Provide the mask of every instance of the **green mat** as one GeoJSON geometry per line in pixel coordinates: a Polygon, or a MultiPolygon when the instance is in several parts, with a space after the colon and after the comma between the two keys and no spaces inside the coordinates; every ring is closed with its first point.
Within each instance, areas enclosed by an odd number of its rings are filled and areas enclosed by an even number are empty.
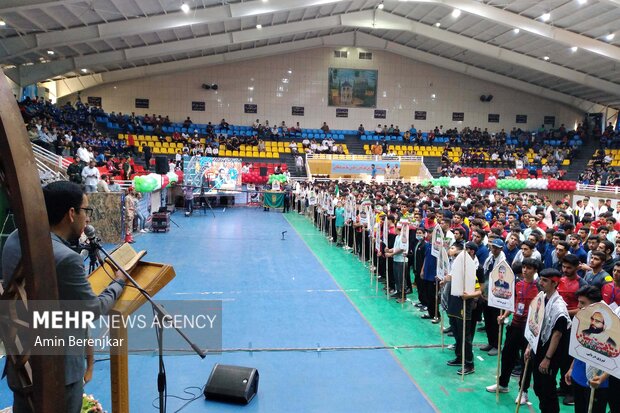
{"type": "MultiPolygon", "coordinates": [[[[454,343],[454,338],[445,336],[445,347],[442,351],[440,327],[420,318],[422,313],[409,302],[404,305],[399,304],[393,299],[388,301],[382,289],[383,284],[378,285],[380,294],[376,294],[376,283],[371,286],[370,273],[355,255],[331,244],[312,224],[310,220],[296,213],[284,214],[287,220],[330,274],[357,310],[386,345],[397,347],[392,352],[394,357],[426,396],[440,412],[469,412],[473,410],[492,412],[514,412],[516,407],[514,402],[518,394],[518,378],[512,378],[509,387],[511,392],[501,395],[498,404],[494,394],[486,392],[484,387],[494,384],[497,365],[497,357],[491,357],[478,348],[486,343],[486,333],[476,332],[474,343],[475,373],[467,376],[461,382],[461,376],[456,374],[458,367],[448,367],[445,362],[455,357],[453,350],[448,350],[447,346],[454,343]],[[401,349],[400,346],[417,346],[411,349],[401,349]]],[[[531,405],[521,407],[520,412],[538,411],[538,401],[531,387],[529,393],[531,405]]],[[[561,406],[562,412],[573,412],[572,406],[561,406]]],[[[408,297],[416,302],[416,291],[408,297]]],[[[401,395],[405,400],[408,395],[401,395]]]]}

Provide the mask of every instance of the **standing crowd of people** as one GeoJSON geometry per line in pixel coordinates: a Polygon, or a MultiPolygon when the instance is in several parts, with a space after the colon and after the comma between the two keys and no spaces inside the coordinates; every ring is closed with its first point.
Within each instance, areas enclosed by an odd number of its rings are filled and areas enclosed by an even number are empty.
{"type": "Polygon", "coordinates": [[[614,307],[620,305],[620,203],[602,199],[594,206],[587,197],[573,207],[568,194],[554,202],[543,196],[510,192],[430,187],[404,183],[338,183],[334,181],[297,183],[293,191],[293,210],[306,215],[329,237],[367,262],[379,282],[385,283],[384,291],[402,304],[412,302],[420,311],[422,320],[438,324],[445,313],[450,321],[443,332],[454,337],[454,358],[445,362],[449,366],[459,366],[458,375],[475,374],[475,353],[502,357],[499,384],[488,385],[486,391],[508,393],[511,376],[517,376],[523,385],[523,395],[514,403],[527,404],[531,381],[542,412],[559,412],[560,398],[565,405],[574,405],[575,412],[588,412],[589,388],[596,388],[593,412],[620,412],[620,380],[601,372],[586,377],[584,363],[569,356],[568,349],[571,320],[580,309],[601,300],[614,307]],[[514,313],[489,307],[487,293],[490,274],[501,262],[510,265],[516,277],[514,313]],[[464,251],[474,262],[475,288],[458,296],[450,295],[451,263],[464,251]],[[542,290],[545,302],[544,319],[536,351],[532,350],[524,336],[530,303],[542,290]],[[437,277],[438,258],[433,254],[432,233],[438,225],[444,234],[439,244],[446,250],[448,261],[445,277],[437,277]],[[474,351],[473,340],[477,331],[483,332],[486,344],[474,351]],[[502,347],[498,341],[499,331],[508,322],[502,347]],[[524,369],[527,359],[530,368],[524,369]]]}

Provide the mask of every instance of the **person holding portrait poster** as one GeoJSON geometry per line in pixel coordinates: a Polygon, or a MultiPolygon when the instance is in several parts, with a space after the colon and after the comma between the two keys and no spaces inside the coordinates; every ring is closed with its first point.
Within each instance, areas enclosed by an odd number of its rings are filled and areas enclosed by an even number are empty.
{"type": "Polygon", "coordinates": [[[557,287],[562,274],[556,269],[548,268],[541,271],[539,275],[539,284],[544,295],[540,295],[531,303],[536,303],[536,308],[544,307],[544,311],[539,310],[529,314],[526,335],[530,344],[526,350],[525,358],[530,360],[534,382],[534,390],[539,400],[539,408],[542,413],[559,413],[559,402],[556,390],[556,378],[563,355],[564,342],[568,337],[568,331],[571,323],[566,304],[557,291],[557,287]],[[535,325],[539,330],[538,342],[533,343],[528,333],[535,325]],[[539,300],[544,296],[544,304],[539,300]]]}
{"type": "MultiPolygon", "coordinates": [[[[533,300],[537,298],[538,290],[535,278],[537,273],[542,267],[541,261],[530,258],[525,258],[522,263],[522,280],[518,281],[514,289],[514,312],[505,309],[498,318],[498,324],[503,322],[513,313],[512,323],[506,328],[506,336],[501,356],[501,371],[499,379],[499,393],[507,393],[512,371],[520,358],[520,354],[526,350],[528,343],[524,335],[530,307],[533,300]]],[[[532,374],[529,367],[526,372],[522,371],[518,383],[523,383],[521,399],[515,403],[528,404],[528,391],[532,374]]],[[[496,393],[496,384],[486,387],[487,392],[496,393]]],[[[541,308],[545,300],[540,296],[540,307],[536,303],[534,308],[541,308]]],[[[536,318],[539,324],[543,318],[540,312],[536,318]]],[[[537,326],[535,331],[541,331],[537,326]]]]}
{"type": "MultiPolygon", "coordinates": [[[[487,291],[494,291],[499,294],[502,291],[510,291],[510,288],[504,280],[491,280],[491,273],[503,263],[504,271],[507,268],[506,259],[503,251],[504,243],[501,239],[497,238],[490,243],[490,252],[483,265],[483,279],[484,283],[483,294],[484,305],[492,299],[496,302],[500,300],[496,295],[487,296],[487,291]],[[495,283],[502,287],[508,287],[508,289],[495,287],[495,283]]],[[[485,321],[485,329],[487,337],[488,345],[481,348],[482,351],[486,351],[489,356],[497,356],[499,349],[498,337],[499,333],[499,325],[495,322],[500,314],[499,307],[493,306],[486,304],[482,309],[485,321]]],[[[512,300],[501,299],[507,308],[507,304],[512,304],[512,300]]]]}
{"type": "Polygon", "coordinates": [[[392,276],[394,280],[395,292],[391,294],[391,298],[396,298],[399,303],[404,303],[403,297],[406,295],[403,289],[407,288],[404,279],[404,267],[406,254],[409,248],[407,237],[403,237],[403,223],[399,222],[396,226],[396,235],[393,247],[385,249],[385,254],[387,258],[393,257],[392,272],[392,276]]]}
{"type": "MultiPolygon", "coordinates": [[[[605,318],[609,318],[607,329],[611,328],[611,318],[617,318],[610,308],[601,303],[602,297],[600,290],[592,286],[585,286],[576,292],[580,310],[573,321],[570,350],[574,358],[568,371],[564,376],[565,381],[572,386],[574,398],[575,412],[588,412],[590,393],[594,391],[593,413],[605,413],[609,395],[609,374],[600,370],[598,366],[591,363],[589,356],[584,360],[583,355],[590,354],[588,347],[579,349],[579,345],[583,345],[583,330],[605,331],[605,318]]],[[[600,341],[607,341],[605,338],[600,341]]]]}
{"type": "Polygon", "coordinates": [[[451,249],[461,250],[452,263],[450,273],[441,282],[450,282],[450,296],[448,300],[448,314],[455,341],[455,359],[448,361],[447,366],[462,366],[456,373],[462,375],[467,375],[475,372],[473,351],[472,344],[475,331],[475,323],[473,317],[473,311],[481,294],[480,286],[477,275],[478,264],[476,254],[478,246],[472,242],[468,242],[465,246],[465,252],[461,243],[454,243],[451,249]],[[463,330],[465,330],[465,339],[463,342],[463,330]]]}

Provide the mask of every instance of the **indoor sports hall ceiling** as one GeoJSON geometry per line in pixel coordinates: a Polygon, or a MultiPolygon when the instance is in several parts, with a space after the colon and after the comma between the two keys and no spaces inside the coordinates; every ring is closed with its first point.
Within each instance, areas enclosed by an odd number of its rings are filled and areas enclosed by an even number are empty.
{"type": "Polygon", "coordinates": [[[593,102],[620,110],[620,0],[421,0],[415,1],[383,0],[249,0],[0,0],[0,64],[11,79],[22,86],[40,81],[73,78],[86,87],[96,84],[232,61],[243,60],[317,47],[358,47],[370,50],[382,50],[517,88],[584,108],[593,102]]]}

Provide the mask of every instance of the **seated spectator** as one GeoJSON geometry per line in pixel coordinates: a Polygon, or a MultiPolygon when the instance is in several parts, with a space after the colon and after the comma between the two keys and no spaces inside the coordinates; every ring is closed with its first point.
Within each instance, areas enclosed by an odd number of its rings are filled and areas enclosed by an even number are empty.
{"type": "Polygon", "coordinates": [[[320,129],[324,132],[322,133],[328,133],[330,132],[330,128],[329,127],[326,123],[327,122],[323,122],[323,124],[320,129]]]}
{"type": "Polygon", "coordinates": [[[229,123],[223,118],[220,123],[220,128],[223,129],[228,130],[229,128],[229,123]]]}
{"type": "Polygon", "coordinates": [[[301,133],[302,131],[302,129],[299,122],[298,123],[297,121],[295,126],[291,128],[291,131],[297,133],[301,133]]]}
{"type": "Polygon", "coordinates": [[[302,145],[305,149],[309,148],[310,144],[310,140],[306,137],[302,140],[302,145]]]}
{"type": "Polygon", "coordinates": [[[258,142],[258,148],[259,152],[265,152],[266,150],[265,142],[261,139],[258,142]]]}
{"type": "Polygon", "coordinates": [[[183,128],[190,128],[193,122],[191,120],[189,115],[183,123],[183,128]]]}
{"type": "Polygon", "coordinates": [[[258,132],[260,124],[260,123],[259,119],[256,119],[254,123],[253,121],[252,128],[254,132],[258,132]]]}
{"type": "Polygon", "coordinates": [[[361,136],[365,134],[365,130],[363,124],[359,124],[361,125],[358,128],[358,136],[361,136]]]}
{"type": "Polygon", "coordinates": [[[292,154],[294,155],[298,153],[297,144],[295,142],[291,142],[289,145],[289,147],[291,151],[292,154]]]}

